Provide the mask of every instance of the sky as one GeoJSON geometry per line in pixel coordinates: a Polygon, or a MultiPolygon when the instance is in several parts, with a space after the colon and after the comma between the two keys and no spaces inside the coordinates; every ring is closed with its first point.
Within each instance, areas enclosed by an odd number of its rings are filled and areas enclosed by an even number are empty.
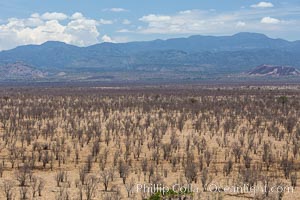
{"type": "Polygon", "coordinates": [[[281,38],[292,41],[300,39],[300,0],[272,0],[268,1],[244,0],[0,0],[0,50],[8,50],[21,45],[34,44],[41,44],[47,41],[60,41],[79,46],[87,46],[103,42],[124,42],[185,37],[192,35],[231,35],[240,32],[252,32],[263,33],[273,38],[281,38]]]}

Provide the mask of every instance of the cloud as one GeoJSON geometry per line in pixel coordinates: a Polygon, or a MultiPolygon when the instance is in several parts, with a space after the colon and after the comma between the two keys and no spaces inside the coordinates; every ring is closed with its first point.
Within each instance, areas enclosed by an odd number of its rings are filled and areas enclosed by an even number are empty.
{"type": "Polygon", "coordinates": [[[124,19],[122,22],[122,24],[127,25],[131,24],[131,21],[127,19],[124,19]]]}
{"type": "Polygon", "coordinates": [[[126,33],[133,32],[127,29],[119,29],[121,30],[117,30],[116,32],[121,33],[126,33]]]}
{"type": "Polygon", "coordinates": [[[252,8],[271,8],[275,6],[271,3],[269,2],[268,2],[260,2],[257,4],[251,5],[252,8]]]}
{"type": "Polygon", "coordinates": [[[245,27],[246,25],[246,23],[242,21],[238,21],[236,24],[237,27],[245,27]]]}
{"type": "MultiPolygon", "coordinates": [[[[145,22],[149,22],[153,23],[154,22],[159,22],[168,21],[172,18],[169,16],[163,15],[159,15],[149,14],[151,15],[144,16],[138,20],[145,22]]],[[[180,12],[180,14],[185,14],[182,12],[180,12]]]]}
{"type": "Polygon", "coordinates": [[[31,17],[30,17],[26,19],[10,18],[8,19],[9,25],[9,26],[24,27],[24,26],[33,27],[38,26],[44,24],[44,21],[39,18],[31,17]]]}
{"type": "Polygon", "coordinates": [[[107,8],[102,11],[118,12],[126,12],[129,10],[122,8],[107,8]]]}
{"type": "Polygon", "coordinates": [[[8,21],[0,26],[0,50],[10,49],[20,45],[33,44],[39,44],[43,43],[47,41],[60,41],[71,44],[81,46],[86,46],[98,43],[100,34],[97,26],[99,26],[99,21],[92,19],[85,18],[82,14],[74,13],[71,18],[65,20],[68,22],[63,24],[59,21],[62,20],[64,15],[59,14],[59,15],[41,15],[34,13],[28,18],[22,19],[14,18],[8,19],[8,21]]]}
{"type": "Polygon", "coordinates": [[[113,41],[112,38],[107,35],[105,35],[102,37],[102,41],[105,42],[114,43],[114,39],[113,41]]]}
{"type": "Polygon", "coordinates": [[[180,11],[179,14],[191,14],[192,12],[192,10],[183,10],[185,11],[180,11]]]}
{"type": "MultiPolygon", "coordinates": [[[[151,14],[140,17],[139,20],[143,23],[134,30],[119,30],[119,32],[132,32],[144,34],[171,34],[175,35],[190,34],[195,34],[216,35],[233,34],[239,32],[259,32],[271,35],[275,35],[274,29],[276,31],[276,35],[282,34],[286,34],[293,31],[293,35],[296,28],[294,26],[300,24],[300,20],[296,18],[290,19],[291,15],[298,15],[295,13],[299,13],[300,8],[288,8],[279,10],[282,12],[278,12],[278,9],[245,9],[234,12],[213,12],[202,10],[190,10],[177,12],[172,15],[156,14],[151,14]],[[277,26],[264,26],[261,24],[277,24],[277,26]],[[285,20],[278,20],[281,18],[285,18],[285,20]],[[271,17],[265,17],[273,15],[271,17]],[[293,27],[290,25],[293,24],[293,27]]],[[[299,34],[299,29],[295,32],[299,34]]]]}
{"type": "Polygon", "coordinates": [[[147,24],[147,27],[140,27],[137,31],[141,33],[151,34],[155,33],[168,34],[177,34],[200,33],[210,33],[217,32],[221,30],[223,31],[227,29],[231,29],[241,20],[234,14],[219,14],[215,12],[204,11],[198,10],[189,10],[187,11],[182,11],[174,15],[158,15],[152,14],[141,17],[139,20],[147,24]]]}
{"type": "Polygon", "coordinates": [[[82,19],[73,20],[68,23],[65,28],[65,33],[73,37],[69,43],[74,44],[80,46],[86,46],[98,43],[98,36],[100,35],[97,28],[98,22],[95,20],[91,19],[81,18],[82,19]]]}
{"type": "Polygon", "coordinates": [[[75,19],[80,19],[84,18],[83,14],[79,12],[74,13],[71,17],[71,19],[77,20],[75,19]]]}
{"type": "Polygon", "coordinates": [[[275,18],[269,17],[264,17],[261,19],[261,23],[266,24],[277,24],[281,22],[280,20],[275,18]]]}
{"type": "Polygon", "coordinates": [[[52,13],[47,12],[45,13],[40,17],[44,20],[64,20],[68,18],[68,16],[63,13],[52,12],[52,13]]]}
{"type": "Polygon", "coordinates": [[[30,15],[32,16],[30,17],[35,18],[40,18],[40,17],[39,13],[34,13],[30,15]]]}
{"type": "Polygon", "coordinates": [[[113,21],[109,20],[100,19],[99,22],[100,24],[104,25],[108,25],[113,24],[113,21]]]}

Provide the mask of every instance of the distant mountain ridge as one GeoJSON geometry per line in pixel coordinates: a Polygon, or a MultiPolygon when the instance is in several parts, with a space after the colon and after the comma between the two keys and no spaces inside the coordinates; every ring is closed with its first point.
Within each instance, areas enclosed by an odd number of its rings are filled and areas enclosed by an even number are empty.
{"type": "Polygon", "coordinates": [[[298,76],[300,75],[300,71],[293,67],[287,66],[276,66],[266,65],[262,65],[257,67],[250,72],[249,73],[250,75],[254,75],[271,76],[298,76]]]}
{"type": "Polygon", "coordinates": [[[153,79],[199,79],[207,77],[222,76],[246,72],[265,63],[276,66],[291,66],[297,68],[300,64],[300,41],[296,41],[292,42],[281,39],[274,39],[270,38],[265,35],[256,33],[239,33],[231,36],[191,36],[187,38],[177,38],[165,40],[159,40],[140,42],[118,43],[103,43],[85,47],[78,47],[60,42],[50,41],[40,45],[27,45],[18,47],[14,49],[0,52],[0,66],[8,66],[13,63],[20,62],[33,67],[47,75],[48,80],[58,79],[73,80],[79,80],[90,79],[94,77],[109,77],[112,79],[136,80],[153,79]]]}
{"type": "Polygon", "coordinates": [[[43,73],[42,71],[38,70],[33,67],[21,62],[15,62],[15,63],[3,65],[0,65],[0,73],[2,77],[2,78],[13,79],[38,79],[43,78],[48,75],[46,74],[48,73],[43,73]]]}

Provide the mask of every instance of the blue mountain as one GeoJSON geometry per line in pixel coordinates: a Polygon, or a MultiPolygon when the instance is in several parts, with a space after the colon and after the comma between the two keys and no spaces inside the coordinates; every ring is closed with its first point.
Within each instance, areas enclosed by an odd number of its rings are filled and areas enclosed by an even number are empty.
{"type": "Polygon", "coordinates": [[[58,73],[71,74],[68,78],[80,78],[84,73],[88,77],[92,74],[98,74],[100,78],[104,74],[108,77],[112,77],[116,76],[122,79],[122,73],[134,75],[136,77],[149,77],[154,78],[159,77],[163,80],[165,73],[181,75],[187,79],[189,74],[197,74],[200,76],[238,74],[264,64],[279,66],[291,66],[299,69],[300,65],[300,41],[291,41],[270,38],[265,35],[256,33],[239,33],[231,36],[205,36],[197,35],[186,38],[177,38],[165,40],[159,40],[139,42],[119,43],[102,43],[86,47],[79,47],[63,43],[63,42],[50,41],[40,45],[30,45],[22,46],[9,50],[0,52],[0,66],[4,67],[9,66],[13,63],[24,63],[36,70],[40,70],[49,74],[49,79],[55,78],[58,73]]]}

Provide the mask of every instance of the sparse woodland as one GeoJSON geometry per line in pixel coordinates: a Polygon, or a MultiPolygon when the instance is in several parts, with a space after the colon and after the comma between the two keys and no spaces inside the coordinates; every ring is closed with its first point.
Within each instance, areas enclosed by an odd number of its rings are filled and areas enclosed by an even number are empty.
{"type": "Polygon", "coordinates": [[[130,88],[113,89],[92,87],[72,88],[49,88],[0,88],[0,199],[6,200],[29,199],[66,200],[89,200],[96,199],[111,200],[132,199],[141,200],[150,198],[151,194],[146,192],[136,192],[136,184],[197,185],[200,190],[190,195],[174,195],[164,199],[214,199],[218,200],[227,199],[300,199],[299,177],[300,161],[300,89],[295,86],[289,88],[263,87],[229,87],[223,88],[130,88]],[[228,193],[220,191],[208,191],[207,187],[213,183],[221,187],[246,184],[250,187],[264,185],[269,188],[276,186],[288,186],[294,188],[294,193],[286,192],[228,193]]]}

